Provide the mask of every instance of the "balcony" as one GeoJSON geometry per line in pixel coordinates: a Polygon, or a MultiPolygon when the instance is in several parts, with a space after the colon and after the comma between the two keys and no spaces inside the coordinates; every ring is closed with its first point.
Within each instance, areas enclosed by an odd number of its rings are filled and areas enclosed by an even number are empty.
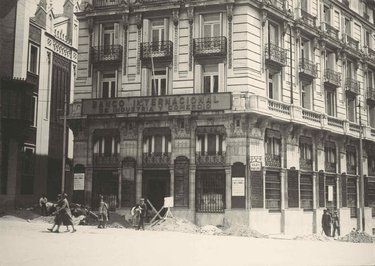
{"type": "Polygon", "coordinates": [[[308,120],[309,122],[313,122],[321,124],[322,116],[322,114],[318,112],[313,111],[308,109],[303,108],[302,111],[302,117],[304,120],[308,120]]]}
{"type": "Polygon", "coordinates": [[[322,25],[323,30],[328,37],[336,41],[339,41],[339,30],[329,24],[325,22],[323,22],[322,25]]]}
{"type": "Polygon", "coordinates": [[[119,167],[119,158],[117,154],[103,155],[105,154],[93,154],[93,165],[96,167],[110,167],[115,168],[119,167]]]}
{"type": "Polygon", "coordinates": [[[199,166],[224,166],[225,164],[225,152],[217,153],[212,155],[212,154],[203,153],[203,155],[201,152],[197,152],[196,155],[196,165],[199,166]]]}
{"type": "Polygon", "coordinates": [[[287,54],[287,50],[280,47],[279,46],[272,43],[267,43],[265,49],[265,55],[266,63],[267,63],[281,67],[282,66],[286,65],[287,54]]]}
{"type": "Polygon", "coordinates": [[[308,12],[302,9],[297,10],[297,11],[300,15],[299,19],[304,25],[309,27],[311,28],[315,28],[317,27],[316,22],[317,18],[316,17],[312,15],[308,12]]]}
{"type": "Polygon", "coordinates": [[[287,0],[270,0],[272,1],[267,1],[265,2],[269,2],[270,5],[280,10],[285,11],[287,10],[287,0]]]}
{"type": "Polygon", "coordinates": [[[341,85],[341,75],[340,73],[333,70],[327,68],[324,72],[324,82],[328,84],[329,85],[336,87],[340,87],[341,85]]]}
{"type": "Polygon", "coordinates": [[[354,165],[347,163],[347,174],[352,175],[356,175],[356,165],[354,165]]]}
{"type": "Polygon", "coordinates": [[[170,163],[171,153],[153,152],[155,153],[143,153],[143,167],[148,168],[168,168],[170,163]]]}
{"type": "Polygon", "coordinates": [[[313,163],[312,159],[308,159],[300,158],[300,169],[303,170],[313,170],[313,163]]]}
{"type": "Polygon", "coordinates": [[[269,110],[282,114],[289,116],[290,116],[291,112],[290,105],[288,104],[270,99],[268,99],[268,106],[269,110]]]}
{"type": "Polygon", "coordinates": [[[375,88],[369,87],[367,89],[367,103],[373,105],[375,105],[375,88]]]}
{"type": "Polygon", "coordinates": [[[343,40],[347,46],[348,47],[356,52],[360,51],[359,50],[359,41],[355,40],[355,39],[344,33],[343,36],[343,40]]]}
{"type": "Polygon", "coordinates": [[[151,59],[157,62],[158,61],[168,61],[172,60],[173,54],[173,43],[170,41],[162,41],[160,42],[156,42],[142,43],[141,46],[141,60],[146,61],[151,61],[151,59]]]}
{"type": "Polygon", "coordinates": [[[265,154],[265,166],[272,167],[281,167],[281,156],[279,155],[269,154],[265,154]]]}
{"type": "Polygon", "coordinates": [[[352,78],[347,78],[345,84],[345,88],[346,92],[351,93],[357,95],[360,93],[360,85],[359,81],[355,80],[352,78]]]}
{"type": "Polygon", "coordinates": [[[315,64],[311,61],[307,59],[303,58],[301,58],[299,62],[299,69],[300,75],[302,75],[310,79],[314,79],[317,78],[318,68],[317,64],[315,64]]]}
{"type": "Polygon", "coordinates": [[[194,39],[193,48],[194,56],[196,59],[205,58],[214,58],[212,57],[221,58],[225,58],[227,54],[227,41],[226,37],[222,36],[218,37],[216,37],[198,38],[194,39]]]}
{"type": "Polygon", "coordinates": [[[375,65],[375,51],[369,47],[367,47],[365,48],[366,54],[365,59],[372,64],[375,65]]]}
{"type": "Polygon", "coordinates": [[[331,173],[336,173],[336,163],[334,162],[327,162],[326,160],[325,165],[325,171],[331,173]]]}
{"type": "Polygon", "coordinates": [[[344,129],[344,120],[336,118],[337,117],[327,116],[327,122],[328,126],[329,126],[342,130],[344,129]]]}
{"type": "Polygon", "coordinates": [[[114,62],[121,62],[122,60],[122,46],[120,45],[110,45],[106,46],[102,46],[92,47],[92,57],[93,63],[114,62]]]}
{"type": "Polygon", "coordinates": [[[120,5],[120,3],[124,0],[93,0],[93,6],[96,8],[101,8],[115,6],[120,5]]]}

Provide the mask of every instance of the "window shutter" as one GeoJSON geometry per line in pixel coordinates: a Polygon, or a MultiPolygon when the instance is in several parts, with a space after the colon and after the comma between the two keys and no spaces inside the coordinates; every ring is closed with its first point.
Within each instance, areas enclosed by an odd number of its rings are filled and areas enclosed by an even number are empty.
{"type": "Polygon", "coordinates": [[[319,174],[319,207],[325,207],[325,174],[321,172],[319,174]]]}
{"type": "Polygon", "coordinates": [[[298,208],[299,206],[299,188],[298,175],[298,171],[294,170],[288,170],[288,182],[287,180],[288,188],[288,207],[291,208],[298,208]]]}
{"type": "Polygon", "coordinates": [[[254,208],[263,208],[264,204],[263,203],[264,193],[263,180],[263,176],[262,171],[251,171],[250,177],[250,181],[251,195],[250,194],[251,202],[251,207],[254,208]]]}
{"type": "Polygon", "coordinates": [[[342,175],[341,181],[341,185],[342,201],[342,207],[347,207],[347,179],[346,175],[342,175]]]}

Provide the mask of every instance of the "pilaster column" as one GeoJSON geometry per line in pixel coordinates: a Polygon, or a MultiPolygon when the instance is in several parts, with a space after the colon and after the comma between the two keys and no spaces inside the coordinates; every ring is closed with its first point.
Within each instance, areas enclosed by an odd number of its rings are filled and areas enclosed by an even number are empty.
{"type": "Polygon", "coordinates": [[[142,197],[142,178],[143,170],[144,169],[140,168],[136,170],[136,202],[139,202],[141,197],[142,197]]]}
{"type": "Polygon", "coordinates": [[[281,210],[285,210],[287,198],[286,191],[286,171],[285,169],[281,169],[280,173],[281,189],[281,210]]]}
{"type": "Polygon", "coordinates": [[[84,195],[84,199],[85,205],[90,206],[92,206],[92,186],[93,172],[93,168],[91,167],[86,167],[84,186],[85,186],[84,195]]]}
{"type": "MultiPolygon", "coordinates": [[[[122,190],[122,168],[121,166],[118,170],[118,202],[119,200],[118,204],[118,208],[121,208],[122,196],[122,192],[121,194],[122,190]]],[[[122,164],[121,165],[122,167],[122,164]]]]}
{"type": "Polygon", "coordinates": [[[196,169],[195,165],[190,165],[189,174],[189,210],[195,211],[195,192],[196,174],[196,169]]]}
{"type": "Polygon", "coordinates": [[[170,196],[173,197],[174,197],[174,165],[170,165],[170,196]]]}

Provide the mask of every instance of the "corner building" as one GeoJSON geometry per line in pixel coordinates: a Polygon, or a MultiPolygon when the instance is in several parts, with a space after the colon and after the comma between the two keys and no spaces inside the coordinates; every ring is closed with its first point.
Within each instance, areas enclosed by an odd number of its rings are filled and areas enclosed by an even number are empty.
{"type": "Polygon", "coordinates": [[[74,102],[70,109],[69,124],[74,133],[74,172],[84,174],[84,191],[73,191],[81,196],[86,204],[97,205],[99,192],[105,196],[111,207],[120,211],[127,210],[142,197],[148,198],[157,209],[161,207],[165,196],[174,196],[173,214],[199,224],[243,224],[265,233],[309,234],[321,231],[321,216],[325,208],[338,210],[341,220],[341,229],[344,234],[353,228],[364,228],[369,234],[375,231],[375,103],[374,80],[375,67],[373,6],[371,1],[281,1],[174,1],[142,0],[138,1],[94,0],[81,2],[81,11],[75,14],[79,21],[79,41],[77,75],[74,93],[74,102]],[[364,146],[360,150],[360,136],[364,146]]]}

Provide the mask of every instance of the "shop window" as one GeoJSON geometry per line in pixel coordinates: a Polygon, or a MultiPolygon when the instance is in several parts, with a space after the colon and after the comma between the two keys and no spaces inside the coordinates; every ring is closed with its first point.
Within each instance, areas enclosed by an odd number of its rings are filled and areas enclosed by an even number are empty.
{"type": "Polygon", "coordinates": [[[347,207],[350,208],[350,217],[352,218],[356,218],[357,216],[357,179],[355,178],[348,178],[347,181],[347,207]]]}
{"type": "Polygon", "coordinates": [[[35,147],[25,146],[23,147],[22,160],[22,169],[21,190],[21,194],[33,194],[34,190],[34,186],[35,164],[35,147]]]}
{"type": "Polygon", "coordinates": [[[265,193],[266,205],[266,209],[268,209],[271,211],[280,211],[281,209],[281,181],[279,172],[271,172],[267,171],[266,173],[265,180],[265,193]]]}
{"type": "Polygon", "coordinates": [[[196,210],[199,212],[217,213],[224,212],[225,208],[225,171],[197,171],[196,182],[196,210]]]}
{"type": "Polygon", "coordinates": [[[206,93],[215,93],[219,92],[219,82],[218,65],[216,64],[214,65],[204,65],[203,68],[203,92],[206,93]]]}
{"type": "Polygon", "coordinates": [[[312,210],[313,208],[313,180],[311,175],[307,175],[301,174],[300,179],[300,188],[301,204],[301,208],[305,210],[312,210]]]}
{"type": "Polygon", "coordinates": [[[32,73],[37,74],[39,73],[39,47],[30,43],[29,46],[29,56],[28,67],[28,71],[32,73]]]}

